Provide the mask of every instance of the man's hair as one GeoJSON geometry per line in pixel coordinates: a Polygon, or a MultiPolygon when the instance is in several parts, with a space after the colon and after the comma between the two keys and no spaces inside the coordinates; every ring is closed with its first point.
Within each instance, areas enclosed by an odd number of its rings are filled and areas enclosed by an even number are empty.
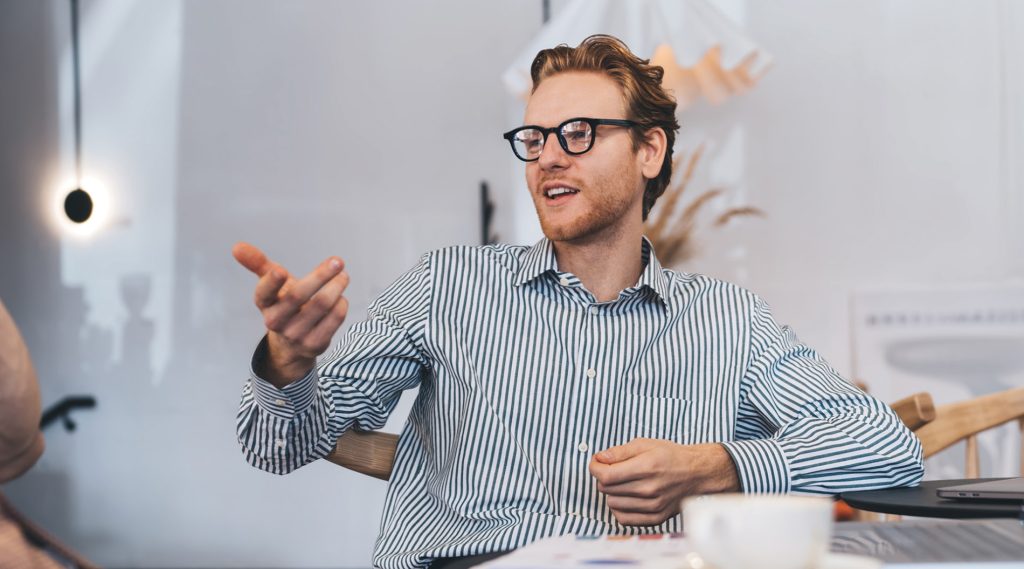
{"type": "MultiPolygon", "coordinates": [[[[679,125],[675,117],[676,101],[660,86],[665,70],[633,54],[621,40],[607,35],[592,35],[582,41],[578,47],[572,48],[564,44],[540,51],[532,63],[531,70],[534,92],[544,79],[563,72],[595,72],[605,74],[619,85],[625,97],[627,118],[639,124],[636,130],[643,134],[654,128],[660,128],[666,133],[667,147],[663,163],[657,177],[648,180],[643,197],[643,219],[646,220],[651,209],[671,181],[673,148],[679,125]]],[[[640,148],[643,138],[631,130],[634,152],[640,148]]]]}

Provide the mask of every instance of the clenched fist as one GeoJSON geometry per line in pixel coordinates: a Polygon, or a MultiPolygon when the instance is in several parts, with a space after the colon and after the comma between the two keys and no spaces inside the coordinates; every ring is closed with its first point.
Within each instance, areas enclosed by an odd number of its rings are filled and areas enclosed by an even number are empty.
{"type": "Polygon", "coordinates": [[[668,440],[637,438],[623,445],[612,447],[595,454],[590,464],[590,471],[598,483],[598,490],[607,496],[607,504],[620,524],[624,525],[645,526],[657,525],[680,512],[680,502],[684,497],[719,492],[739,491],[740,486],[735,466],[724,447],[718,444],[681,445],[668,440]]]}

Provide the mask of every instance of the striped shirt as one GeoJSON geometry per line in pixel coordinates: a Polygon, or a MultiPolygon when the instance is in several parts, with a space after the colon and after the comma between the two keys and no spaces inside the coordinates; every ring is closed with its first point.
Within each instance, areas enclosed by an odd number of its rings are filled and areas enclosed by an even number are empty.
{"type": "Polygon", "coordinates": [[[337,349],[306,377],[279,390],[254,374],[244,389],[236,427],[247,461],[261,469],[281,475],[328,454],[345,429],[381,429],[404,389],[420,388],[401,436],[374,555],[375,565],[386,568],[425,567],[433,558],[464,556],[511,549],[549,535],[679,531],[679,515],[654,528],[638,528],[618,524],[587,468],[593,453],[643,436],[685,444],[721,442],[733,459],[744,493],[825,493],[915,484],[923,475],[921,445],[886,405],[852,386],[787,328],[777,325],[763,299],[737,286],[703,276],[665,270],[643,240],[644,269],[638,282],[610,302],[597,302],[575,275],[558,270],[552,244],[544,239],[534,246],[451,247],[429,253],[371,304],[367,319],[350,327],[337,349]]]}

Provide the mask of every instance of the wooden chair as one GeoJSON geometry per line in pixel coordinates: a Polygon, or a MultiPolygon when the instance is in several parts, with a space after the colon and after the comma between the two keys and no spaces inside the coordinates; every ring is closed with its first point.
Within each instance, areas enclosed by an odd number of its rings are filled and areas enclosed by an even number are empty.
{"type": "Polygon", "coordinates": [[[399,436],[395,434],[372,431],[365,431],[349,430],[339,437],[334,450],[325,458],[329,461],[354,471],[383,480],[389,480],[394,464],[399,436]]]}
{"type": "Polygon", "coordinates": [[[914,430],[921,441],[925,458],[928,458],[962,440],[966,440],[966,457],[965,478],[979,478],[980,462],[977,444],[977,434],[1012,421],[1018,421],[1022,434],[1021,472],[1024,476],[1024,387],[1019,387],[960,402],[939,406],[935,411],[935,419],[914,430]]]}

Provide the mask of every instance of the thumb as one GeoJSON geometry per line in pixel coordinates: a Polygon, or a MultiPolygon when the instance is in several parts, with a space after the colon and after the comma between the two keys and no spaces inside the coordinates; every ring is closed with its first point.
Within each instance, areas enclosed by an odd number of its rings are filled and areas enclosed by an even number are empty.
{"type": "Polygon", "coordinates": [[[261,277],[271,268],[272,264],[260,249],[250,244],[243,242],[237,242],[232,249],[232,254],[236,261],[248,270],[261,277]]]}
{"type": "Polygon", "coordinates": [[[640,439],[635,439],[625,444],[611,447],[597,453],[594,457],[597,461],[606,464],[612,464],[625,461],[643,452],[645,446],[640,439]]]}

